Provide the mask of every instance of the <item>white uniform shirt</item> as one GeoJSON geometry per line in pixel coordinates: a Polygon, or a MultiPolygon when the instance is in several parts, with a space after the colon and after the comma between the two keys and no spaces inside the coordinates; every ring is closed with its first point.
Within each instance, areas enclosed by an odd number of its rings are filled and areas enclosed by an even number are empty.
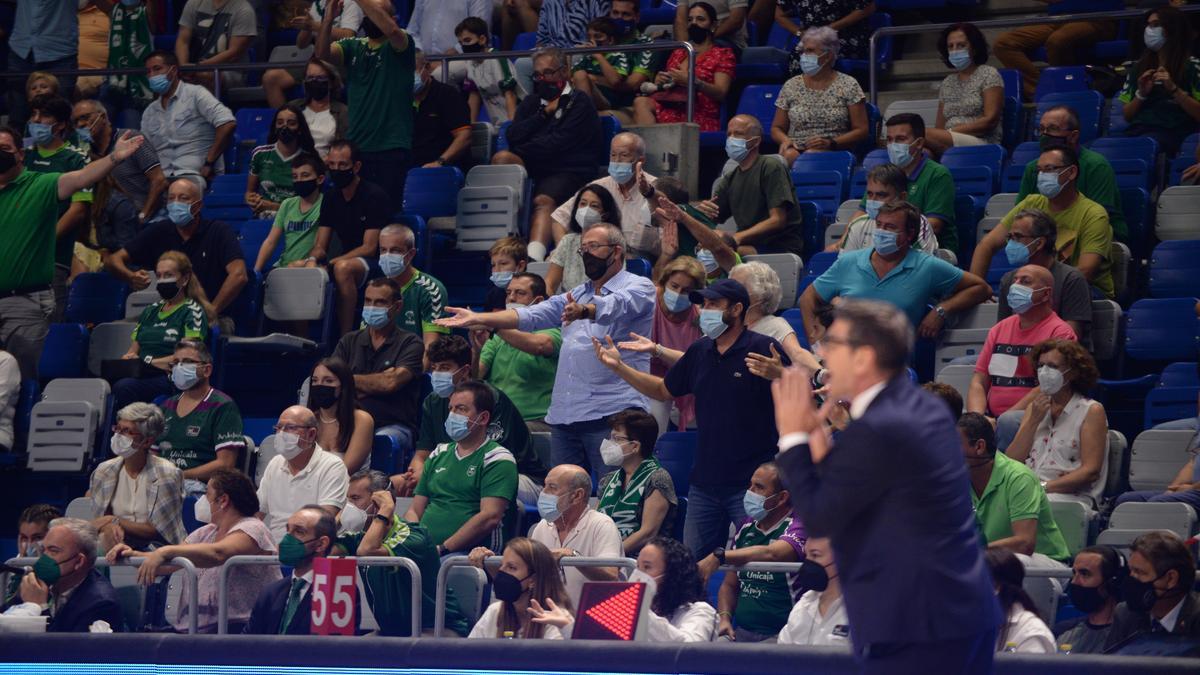
{"type": "Polygon", "coordinates": [[[716,633],[718,623],[716,610],[706,602],[696,602],[678,606],[669,620],[650,611],[647,612],[646,640],[652,642],[710,642],[716,633]]]}
{"type": "Polygon", "coordinates": [[[778,643],[805,646],[834,646],[850,650],[849,623],[843,600],[840,596],[828,607],[826,615],[822,617],[819,611],[820,592],[811,590],[806,592],[794,606],[789,615],[787,623],[778,636],[778,643]]]}
{"type": "MultiPolygon", "coordinates": [[[[469,634],[467,638],[498,638],[503,636],[498,635],[497,624],[502,605],[502,601],[496,601],[491,604],[480,617],[469,634]]],[[[546,625],[542,639],[564,640],[561,630],[552,625],[546,625]]]]}
{"type": "Polygon", "coordinates": [[[257,493],[260,503],[260,510],[265,514],[264,521],[277,543],[285,536],[287,519],[296,511],[306,505],[332,506],[339,510],[345,505],[348,488],[349,478],[345,465],[338,455],[323,450],[318,444],[307,465],[294,476],[288,468],[287,461],[283,455],[273,457],[265,470],[257,493]]]}
{"type": "MultiPolygon", "coordinates": [[[[624,556],[621,537],[615,524],[611,518],[589,507],[575,526],[567,532],[566,538],[560,541],[558,531],[554,524],[543,519],[534,528],[530,535],[531,539],[544,545],[551,550],[563,548],[576,550],[583,557],[619,558],[624,556]]],[[[576,607],[580,603],[582,586],[588,579],[576,567],[562,567],[563,578],[566,590],[576,607]]]]}
{"type": "Polygon", "coordinates": [[[1057,652],[1055,639],[1050,630],[1038,615],[1018,605],[1014,605],[1009,615],[1007,628],[1002,643],[998,643],[996,651],[1005,651],[1007,643],[1012,643],[1016,645],[1016,651],[1020,653],[1053,654],[1057,652]]]}

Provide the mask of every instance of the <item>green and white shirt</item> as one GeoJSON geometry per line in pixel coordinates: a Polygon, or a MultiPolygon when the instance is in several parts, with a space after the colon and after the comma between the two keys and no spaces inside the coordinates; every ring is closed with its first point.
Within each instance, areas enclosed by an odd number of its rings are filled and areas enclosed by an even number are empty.
{"type": "Polygon", "coordinates": [[[445,287],[440,281],[426,273],[413,268],[413,274],[408,283],[401,288],[403,308],[396,318],[396,326],[422,337],[426,332],[449,333],[449,329],[435,324],[434,320],[443,316],[447,295],[445,287]]]}
{"type": "Polygon", "coordinates": [[[302,209],[301,198],[297,196],[287,198],[282,202],[274,220],[273,227],[283,231],[284,241],[284,250],[274,267],[287,267],[290,263],[305,259],[315,244],[320,222],[321,205],[323,200],[322,194],[305,213],[302,209]]]}
{"type": "MultiPolygon", "coordinates": [[[[741,570],[738,574],[739,592],[734,618],[737,626],[753,632],[765,635],[775,635],[786,625],[791,609],[800,596],[790,578],[795,575],[788,574],[741,570]]],[[[735,549],[768,544],[782,536],[791,524],[793,518],[789,514],[768,531],[761,530],[755,521],[749,520],[740,528],[735,536],[735,549]]]]}
{"type": "Polygon", "coordinates": [[[184,338],[206,339],[208,334],[208,321],[203,306],[190,298],[175,307],[164,311],[166,300],[160,300],[146,307],[140,316],[130,338],[139,344],[139,357],[158,358],[173,354],[176,343],[184,338]]]}
{"type": "Polygon", "coordinates": [[[300,150],[285,158],[279,151],[277,144],[269,144],[256,147],[251,153],[250,173],[259,179],[258,193],[271,202],[281,203],[286,199],[294,196],[292,172],[292,160],[299,156],[300,150]]]}
{"type": "MultiPolygon", "coordinates": [[[[511,503],[516,497],[518,478],[517,464],[513,454],[490,439],[466,457],[458,456],[456,442],[437,445],[426,461],[421,478],[415,490],[415,495],[427,497],[429,501],[419,522],[427,528],[432,541],[439,545],[453,535],[471,518],[479,512],[481,499],[489,497],[505,499],[511,503]]],[[[500,541],[485,540],[470,543],[463,549],[468,550],[476,545],[487,545],[493,550],[499,550],[500,541]]]]}
{"type": "Polygon", "coordinates": [[[213,388],[191,413],[182,417],[176,412],[182,394],[177,394],[166,401],[162,407],[165,418],[164,432],[151,448],[158,454],[184,471],[201,466],[216,459],[217,450],[239,450],[245,447],[242,419],[235,402],[227,395],[213,388]]]}

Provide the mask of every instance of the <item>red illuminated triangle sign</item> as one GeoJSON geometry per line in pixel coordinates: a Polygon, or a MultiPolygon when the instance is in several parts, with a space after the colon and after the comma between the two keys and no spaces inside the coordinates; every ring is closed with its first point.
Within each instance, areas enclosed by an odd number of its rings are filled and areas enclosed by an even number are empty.
{"type": "Polygon", "coordinates": [[[633,634],[638,616],[638,605],[644,586],[639,583],[630,586],[609,598],[595,605],[586,611],[586,615],[620,639],[628,641],[633,639],[633,634]]]}

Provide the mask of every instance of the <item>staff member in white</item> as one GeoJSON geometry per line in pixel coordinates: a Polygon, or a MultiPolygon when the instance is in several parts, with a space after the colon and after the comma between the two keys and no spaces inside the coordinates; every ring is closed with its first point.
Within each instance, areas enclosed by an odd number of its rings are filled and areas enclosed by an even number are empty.
{"type": "Polygon", "coordinates": [[[805,546],[806,557],[800,574],[801,582],[809,589],[795,605],[789,615],[787,623],[778,636],[778,643],[805,646],[834,646],[849,650],[849,621],[844,605],[836,566],[829,538],[810,538],[805,546]]]}

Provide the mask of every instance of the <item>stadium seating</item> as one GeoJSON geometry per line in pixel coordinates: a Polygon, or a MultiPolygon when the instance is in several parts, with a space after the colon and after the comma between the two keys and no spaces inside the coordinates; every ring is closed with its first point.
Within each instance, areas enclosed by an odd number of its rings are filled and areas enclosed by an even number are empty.
{"type": "Polygon", "coordinates": [[[129,288],[122,282],[107,273],[94,273],[88,272],[76,276],[70,285],[64,318],[66,322],[92,325],[122,319],[125,313],[125,298],[129,288]]]}
{"type": "Polygon", "coordinates": [[[1149,284],[1150,296],[1158,298],[1189,297],[1200,297],[1200,240],[1172,240],[1163,242],[1154,248],[1150,261],[1149,272],[1149,284]]]}
{"type": "Polygon", "coordinates": [[[38,375],[44,381],[60,378],[82,377],[84,375],[89,338],[87,330],[82,324],[68,323],[56,323],[50,325],[38,367],[38,375]]]}
{"type": "Polygon", "coordinates": [[[435,217],[447,217],[456,215],[458,205],[457,196],[464,183],[464,176],[459,168],[446,166],[434,168],[416,168],[409,171],[406,177],[403,209],[404,213],[419,215],[428,220],[435,217]]]}
{"type": "Polygon", "coordinates": [[[1060,66],[1058,67],[1049,67],[1042,69],[1035,92],[1034,99],[1036,103],[1040,103],[1046,95],[1055,94],[1088,91],[1092,82],[1084,66],[1060,66]]]}
{"type": "Polygon", "coordinates": [[[131,336],[136,323],[122,321],[100,324],[95,326],[92,332],[88,348],[87,369],[92,377],[101,377],[101,365],[104,360],[119,359],[128,352],[131,342],[131,336]]]}
{"type": "Polygon", "coordinates": [[[1194,309],[1197,300],[1193,298],[1152,299],[1144,298],[1133,303],[1127,315],[1124,351],[1131,358],[1148,362],[1181,361],[1196,357],[1197,319],[1194,309]]]}
{"type": "Polygon", "coordinates": [[[959,180],[959,169],[967,167],[987,167],[995,180],[989,193],[999,188],[999,180],[1007,154],[1002,145],[987,145],[952,147],[947,149],[941,159],[941,163],[953,174],[957,187],[959,180]]]}
{"type": "Polygon", "coordinates": [[[1143,490],[1164,491],[1181,467],[1191,459],[1188,445],[1195,432],[1188,430],[1164,430],[1148,429],[1139,434],[1135,439],[1131,451],[1128,475],[1131,488],[1135,490],[1143,490]]]}
{"type": "Polygon", "coordinates": [[[1200,186],[1174,186],[1166,189],[1158,196],[1155,226],[1155,235],[1159,240],[1191,239],[1200,239],[1200,186]]]}
{"type": "Polygon", "coordinates": [[[671,476],[676,490],[679,494],[686,494],[690,483],[690,475],[695,457],[697,438],[696,432],[684,432],[677,431],[664,433],[655,444],[655,453],[659,461],[671,476]]]}

